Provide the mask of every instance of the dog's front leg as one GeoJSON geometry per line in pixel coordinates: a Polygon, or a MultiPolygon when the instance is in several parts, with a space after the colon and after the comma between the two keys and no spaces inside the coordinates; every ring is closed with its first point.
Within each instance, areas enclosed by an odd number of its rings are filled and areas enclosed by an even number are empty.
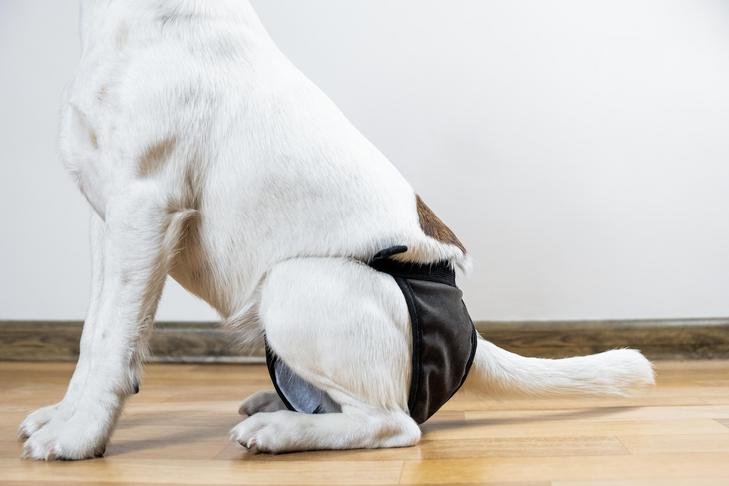
{"type": "Polygon", "coordinates": [[[92,258],[91,273],[91,292],[89,305],[84,323],[80,346],[80,354],[78,362],[64,397],[59,403],[41,408],[28,415],[19,427],[18,434],[21,439],[25,440],[56,416],[63,417],[70,417],[73,413],[84,384],[87,380],[90,369],[90,359],[92,355],[92,338],[100,306],[103,283],[105,232],[105,224],[99,215],[92,209],[90,220],[90,242],[92,258]]]}
{"type": "Polygon", "coordinates": [[[168,211],[154,187],[136,183],[107,207],[106,223],[94,223],[94,265],[102,268],[94,277],[94,289],[81,344],[81,356],[64,400],[54,407],[31,414],[26,422],[35,418],[47,419],[46,423],[26,432],[31,434],[25,443],[23,453],[25,457],[36,459],[84,459],[102,454],[125,399],[138,388],[139,370],[149,331],[182,224],[188,213],[168,211]]]}

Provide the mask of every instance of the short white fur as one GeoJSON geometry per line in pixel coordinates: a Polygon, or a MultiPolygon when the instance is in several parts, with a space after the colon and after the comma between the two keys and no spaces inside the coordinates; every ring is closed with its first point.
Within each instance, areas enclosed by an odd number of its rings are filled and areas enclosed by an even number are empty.
{"type": "MultiPolygon", "coordinates": [[[[59,147],[65,163],[92,207],[91,232],[93,261],[92,294],[81,341],[81,355],[65,396],[58,404],[32,412],[20,426],[25,457],[36,459],[81,459],[102,455],[124,403],[140,381],[141,366],[163,284],[168,274],[217,310],[223,321],[244,340],[257,340],[264,330],[272,348],[293,370],[328,393],[342,405],[342,414],[308,415],[287,411],[272,391],[255,394],[240,406],[249,417],[231,431],[232,439],[254,450],[276,452],[310,449],[407,446],[418,442],[421,431],[407,413],[411,342],[409,316],[401,292],[391,278],[363,264],[382,248],[401,243],[409,248],[403,259],[421,262],[445,260],[465,270],[469,259],[460,249],[427,236],[420,227],[413,190],[395,168],[275,46],[247,0],[82,0],[81,17],[82,54],[77,73],[64,98],[59,147]]],[[[622,350],[567,360],[543,360],[519,357],[480,339],[474,366],[465,388],[490,394],[508,392],[545,395],[581,392],[619,395],[654,381],[650,363],[638,351],[622,350]]]]}

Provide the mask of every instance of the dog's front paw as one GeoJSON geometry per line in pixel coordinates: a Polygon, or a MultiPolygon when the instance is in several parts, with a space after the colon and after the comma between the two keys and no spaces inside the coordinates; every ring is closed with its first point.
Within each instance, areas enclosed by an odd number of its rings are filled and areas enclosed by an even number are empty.
{"type": "Polygon", "coordinates": [[[67,420],[56,417],[51,420],[32,434],[24,443],[22,457],[26,459],[43,460],[74,460],[85,459],[103,456],[108,436],[108,428],[103,422],[81,419],[79,415],[75,415],[67,420]]]}
{"type": "Polygon", "coordinates": [[[57,404],[40,408],[28,415],[19,426],[17,434],[19,439],[24,440],[28,438],[47,423],[50,422],[57,412],[59,404],[57,404]]]}

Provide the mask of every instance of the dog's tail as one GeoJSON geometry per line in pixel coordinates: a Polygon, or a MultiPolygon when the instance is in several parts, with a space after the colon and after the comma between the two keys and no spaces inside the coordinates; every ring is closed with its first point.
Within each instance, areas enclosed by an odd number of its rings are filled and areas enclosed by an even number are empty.
{"type": "Polygon", "coordinates": [[[547,359],[524,357],[503,349],[479,337],[473,364],[467,380],[464,384],[464,390],[490,396],[517,395],[540,396],[558,396],[582,394],[624,396],[637,389],[655,384],[653,366],[639,351],[631,349],[618,349],[592,355],[559,359],[547,359]]]}

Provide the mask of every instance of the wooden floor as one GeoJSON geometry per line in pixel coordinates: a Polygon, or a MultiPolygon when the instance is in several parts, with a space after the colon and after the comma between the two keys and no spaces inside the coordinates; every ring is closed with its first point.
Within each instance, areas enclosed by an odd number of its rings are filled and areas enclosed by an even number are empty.
{"type": "Polygon", "coordinates": [[[425,425],[421,445],[403,449],[297,453],[274,456],[246,454],[241,447],[227,441],[228,430],[240,420],[236,414],[239,399],[256,390],[271,387],[263,365],[149,365],[141,393],[130,400],[103,459],[80,462],[44,463],[19,460],[20,445],[15,438],[16,427],[27,412],[60,398],[73,367],[67,364],[0,363],[0,484],[64,483],[191,484],[302,484],[314,485],[391,484],[607,485],[618,484],[684,485],[729,484],[729,361],[664,362],[657,365],[659,386],[643,397],[628,399],[515,400],[505,401],[481,400],[459,395],[425,425]]]}

